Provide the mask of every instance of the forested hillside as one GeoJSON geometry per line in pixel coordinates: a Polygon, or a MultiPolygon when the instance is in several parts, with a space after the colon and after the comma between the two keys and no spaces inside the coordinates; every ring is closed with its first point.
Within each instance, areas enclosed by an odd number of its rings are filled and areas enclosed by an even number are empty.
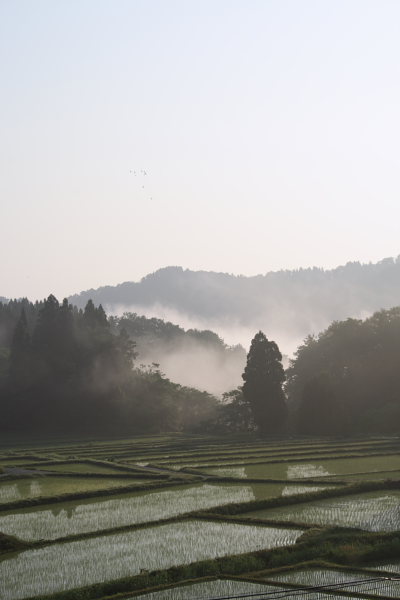
{"type": "MultiPolygon", "coordinates": [[[[90,299],[83,310],[72,306],[65,300],[60,304],[54,296],[49,296],[45,301],[33,304],[25,300],[0,304],[0,429],[4,431],[57,431],[83,433],[116,432],[137,433],[171,431],[256,431],[275,435],[290,432],[311,435],[342,435],[362,433],[398,433],[400,420],[400,307],[380,311],[364,321],[353,319],[334,322],[317,336],[309,336],[298,349],[285,375],[281,363],[282,357],[276,344],[259,332],[253,340],[245,369],[238,357],[236,377],[240,379],[243,372],[244,385],[234,389],[226,387],[223,403],[205,392],[171,382],[156,365],[140,366],[135,339],[140,339],[143,348],[174,352],[179,339],[184,346],[200,339],[210,351],[210,362],[216,356],[243,355],[243,349],[227,347],[213,332],[185,332],[178,327],[156,319],[149,320],[133,314],[108,318],[101,306],[96,307],[90,299]],[[279,399],[279,419],[273,420],[273,403],[279,399]]],[[[202,367],[188,358],[188,363],[193,371],[202,367]]]]}
{"type": "MultiPolygon", "coordinates": [[[[228,346],[217,334],[208,330],[185,330],[179,326],[161,319],[149,318],[132,313],[125,313],[122,317],[109,317],[110,330],[117,335],[123,328],[135,343],[135,351],[137,355],[137,364],[150,365],[157,362],[162,372],[170,379],[178,383],[219,395],[241,383],[240,375],[244,367],[246,356],[244,349],[240,345],[228,346]]],[[[23,306],[30,331],[34,328],[38,315],[43,306],[43,302],[30,303],[26,298],[18,301],[0,302],[0,350],[10,346],[14,329],[23,306]]]]}
{"type": "Polygon", "coordinates": [[[44,302],[33,304],[26,300],[0,304],[1,345],[0,350],[0,430],[31,432],[73,432],[78,433],[121,432],[133,433],[196,429],[205,421],[212,419],[217,407],[217,401],[209,394],[171,382],[156,366],[138,368],[135,364],[136,355],[135,344],[126,331],[108,320],[103,309],[88,301],[84,310],[78,310],[65,300],[60,304],[52,294],[44,302]]]}
{"type": "Polygon", "coordinates": [[[348,317],[363,318],[382,308],[388,308],[400,304],[400,258],[386,258],[376,264],[362,264],[353,262],[332,270],[315,268],[273,272],[252,277],[239,276],[223,273],[184,270],[180,267],[167,267],[147,276],[137,283],[129,282],[88,291],[72,296],[69,301],[82,308],[90,297],[96,303],[101,303],[109,314],[131,310],[153,316],[173,314],[175,322],[195,323],[218,332],[227,340],[248,344],[254,331],[261,329],[270,333],[285,353],[291,353],[308,334],[319,332],[335,320],[342,320],[348,317]]]}
{"type": "Polygon", "coordinates": [[[306,434],[340,434],[362,432],[375,432],[398,433],[400,428],[400,307],[378,312],[364,321],[352,319],[333,323],[316,337],[309,336],[296,352],[295,358],[286,372],[287,378],[286,389],[294,427],[298,432],[306,434]]]}

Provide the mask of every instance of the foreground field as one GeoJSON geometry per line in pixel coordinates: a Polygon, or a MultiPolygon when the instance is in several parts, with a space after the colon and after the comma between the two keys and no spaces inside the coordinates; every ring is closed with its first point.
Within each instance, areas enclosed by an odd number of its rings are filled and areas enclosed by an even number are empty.
{"type": "Polygon", "coordinates": [[[344,440],[269,440],[172,435],[130,439],[4,447],[0,452],[0,533],[0,599],[7,600],[35,598],[56,600],[145,598],[154,600],[215,597],[257,593],[273,598],[296,589],[324,586],[321,590],[308,591],[307,598],[355,597],[400,598],[399,580],[386,578],[399,572],[400,538],[400,440],[396,438],[344,440]]]}

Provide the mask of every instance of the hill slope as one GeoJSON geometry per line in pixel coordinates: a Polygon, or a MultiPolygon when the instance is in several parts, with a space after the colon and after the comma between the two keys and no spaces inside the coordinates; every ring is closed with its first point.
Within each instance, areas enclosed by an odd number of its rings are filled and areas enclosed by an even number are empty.
{"type": "Polygon", "coordinates": [[[210,328],[216,331],[231,343],[243,342],[247,344],[256,330],[263,329],[269,337],[277,340],[282,346],[284,351],[291,351],[309,333],[321,331],[333,321],[353,317],[364,317],[382,308],[388,308],[400,304],[400,256],[396,259],[388,258],[374,264],[350,263],[332,270],[313,268],[290,271],[279,271],[251,277],[239,276],[223,273],[185,270],[180,267],[166,267],[146,276],[139,282],[129,282],[82,292],[69,298],[72,303],[82,307],[90,297],[96,304],[101,303],[108,312],[113,313],[129,310],[170,319],[181,324],[210,328]]]}

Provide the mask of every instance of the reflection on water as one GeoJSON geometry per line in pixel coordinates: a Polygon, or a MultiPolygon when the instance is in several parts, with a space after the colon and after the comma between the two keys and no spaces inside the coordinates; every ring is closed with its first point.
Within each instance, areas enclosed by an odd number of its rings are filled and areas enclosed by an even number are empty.
{"type": "Polygon", "coordinates": [[[329,477],[336,477],[350,476],[362,479],[367,478],[376,478],[371,474],[376,473],[378,478],[398,478],[397,472],[400,467],[400,455],[385,455],[383,456],[369,456],[354,458],[337,458],[329,460],[308,459],[301,462],[288,461],[268,463],[240,464],[227,467],[217,467],[206,469],[206,472],[218,476],[226,476],[244,479],[269,479],[282,480],[311,479],[329,477]]]}
{"type": "Polygon", "coordinates": [[[286,480],[312,478],[330,475],[330,471],[324,466],[313,463],[298,463],[292,464],[280,463],[246,465],[244,468],[245,478],[252,478],[279,479],[286,480]]]}
{"type": "Polygon", "coordinates": [[[300,464],[290,465],[287,468],[287,479],[310,478],[324,476],[332,474],[325,468],[321,465],[317,465],[310,463],[304,464],[300,464]]]}
{"type": "Polygon", "coordinates": [[[57,504],[56,503],[52,509],[51,507],[51,512],[54,517],[61,516],[66,517],[70,520],[72,518],[77,508],[77,505],[70,505],[66,507],[65,506],[61,508],[57,508],[57,504]]]}
{"type": "Polygon", "coordinates": [[[18,499],[21,498],[29,497],[31,495],[31,491],[34,481],[35,480],[27,479],[19,479],[21,480],[17,480],[15,484],[17,497],[18,499]]]}

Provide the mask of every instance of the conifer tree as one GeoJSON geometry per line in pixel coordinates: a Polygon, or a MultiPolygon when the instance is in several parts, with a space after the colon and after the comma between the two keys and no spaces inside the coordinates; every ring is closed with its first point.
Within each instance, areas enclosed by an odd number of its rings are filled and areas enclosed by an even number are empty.
{"type": "Polygon", "coordinates": [[[242,377],[244,381],[243,394],[252,411],[256,425],[262,434],[280,433],[283,429],[287,413],[284,393],[282,387],[285,377],[282,362],[282,356],[276,343],[268,340],[263,332],[259,331],[252,340],[250,349],[247,358],[247,363],[242,377]]]}
{"type": "Polygon", "coordinates": [[[28,327],[25,310],[22,308],[20,317],[15,328],[10,351],[10,376],[13,386],[23,387],[29,378],[30,357],[31,349],[31,340],[28,327]]]}

